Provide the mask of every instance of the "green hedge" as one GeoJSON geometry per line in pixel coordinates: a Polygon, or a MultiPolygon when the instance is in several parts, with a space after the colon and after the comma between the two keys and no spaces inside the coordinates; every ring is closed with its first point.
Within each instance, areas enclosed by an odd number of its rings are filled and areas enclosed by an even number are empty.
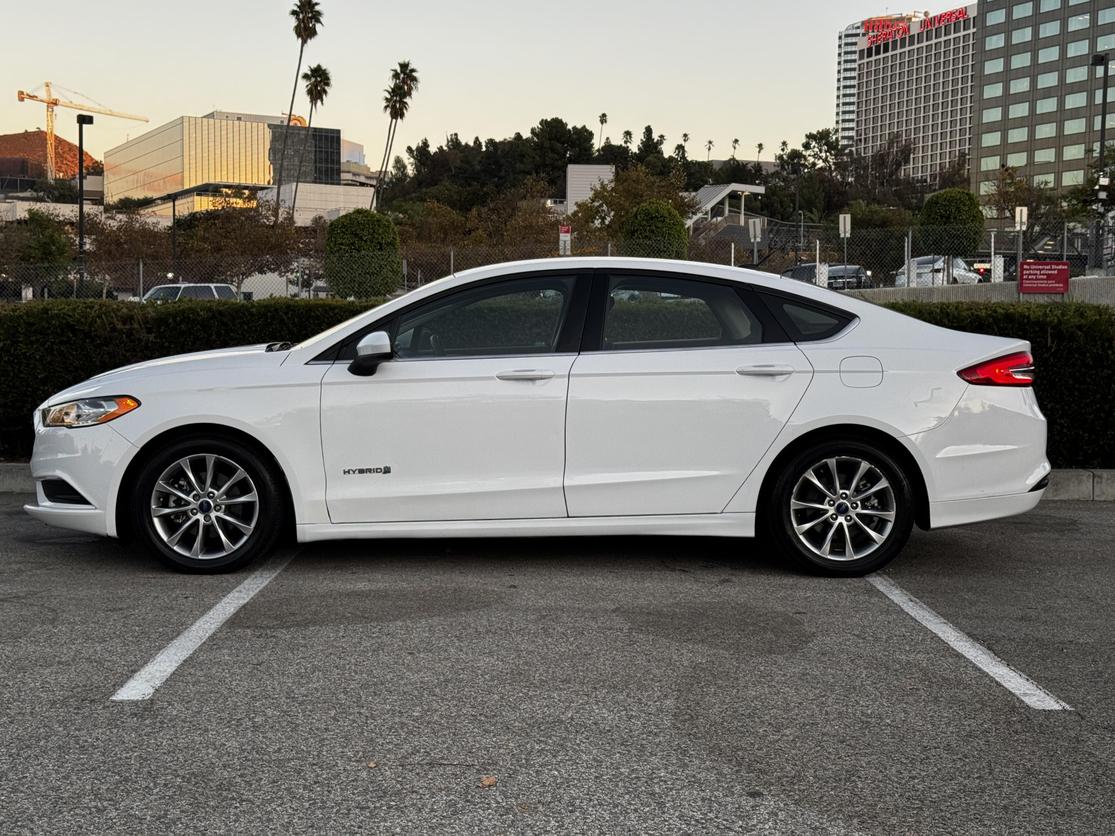
{"type": "Polygon", "coordinates": [[[906,302],[887,305],[894,310],[934,324],[953,329],[1024,339],[1031,343],[1037,370],[1035,389],[1039,404],[1049,423],[1048,455],[1055,468],[1115,468],[1115,388],[1110,379],[1115,363],[1115,307],[1082,303],[948,303],[906,302]]]}
{"type": "MultiPolygon", "coordinates": [[[[0,306],[0,457],[28,456],[31,446],[30,413],[49,395],[106,370],[152,358],[193,351],[281,340],[299,341],[370,308],[373,304],[332,301],[265,300],[253,303],[183,302],[158,306],[99,300],[59,300],[0,306]]],[[[1056,467],[1115,468],[1115,388],[1109,378],[1115,363],[1115,308],[1079,303],[899,303],[889,306],[908,315],[949,328],[1030,340],[1039,370],[1035,390],[1050,426],[1049,457],[1056,467]]],[[[670,319],[688,316],[688,309],[673,302],[654,306],[670,319]]],[[[630,340],[648,337],[628,322],[621,330],[630,340]]]]}
{"type": "Polygon", "coordinates": [[[364,311],[377,304],[334,301],[310,301],[281,299],[252,302],[178,302],[163,305],[97,300],[54,300],[0,306],[0,415],[0,456],[21,457],[29,455],[33,439],[30,422],[32,410],[50,395],[104,371],[158,357],[203,350],[276,341],[300,341],[364,311]]]}

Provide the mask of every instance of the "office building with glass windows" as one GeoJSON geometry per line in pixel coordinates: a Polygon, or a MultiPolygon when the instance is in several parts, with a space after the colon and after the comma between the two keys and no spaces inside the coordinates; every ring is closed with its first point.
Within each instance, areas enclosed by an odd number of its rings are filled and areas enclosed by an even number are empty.
{"type": "Polygon", "coordinates": [[[912,143],[912,158],[904,173],[933,185],[942,170],[970,151],[971,138],[973,82],[978,7],[974,4],[934,14],[878,18],[864,22],[864,31],[857,44],[854,142],[853,149],[858,156],[868,156],[885,147],[893,135],[912,143]]]}
{"type": "MultiPolygon", "coordinates": [[[[1098,149],[1105,67],[1093,65],[1093,55],[1108,52],[1115,61],[1115,0],[986,0],[981,5],[981,25],[977,45],[973,144],[971,177],[973,190],[982,197],[991,194],[1002,169],[1007,166],[1037,185],[1061,191],[1086,183],[1088,169],[1098,149]]],[[[1111,132],[1115,119],[1110,114],[1106,128],[1111,132]]],[[[1114,100],[1110,87],[1106,93],[1109,106],[1114,100]]]]}
{"type": "MultiPolygon", "coordinates": [[[[206,209],[240,191],[253,191],[271,185],[281,152],[285,120],[280,117],[218,111],[202,116],[182,116],[105,152],[105,203],[111,203],[124,198],[160,198],[152,211],[156,214],[170,214],[172,201],[177,214],[206,209]]],[[[341,181],[341,135],[338,129],[313,127],[309,129],[295,123],[290,127],[283,181],[339,185],[341,181]]]]}

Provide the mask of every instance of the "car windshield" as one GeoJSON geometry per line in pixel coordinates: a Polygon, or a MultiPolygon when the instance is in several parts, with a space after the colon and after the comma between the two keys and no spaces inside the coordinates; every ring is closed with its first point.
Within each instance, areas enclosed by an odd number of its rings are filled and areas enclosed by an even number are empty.
{"type": "Polygon", "coordinates": [[[174,285],[168,285],[164,286],[159,286],[152,289],[143,297],[143,301],[165,301],[177,299],[180,290],[180,286],[174,285]]]}

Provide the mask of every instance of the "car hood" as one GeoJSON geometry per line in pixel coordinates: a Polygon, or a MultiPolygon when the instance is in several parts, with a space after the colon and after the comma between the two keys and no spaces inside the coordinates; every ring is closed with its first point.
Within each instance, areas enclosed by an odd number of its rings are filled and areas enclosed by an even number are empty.
{"type": "Polygon", "coordinates": [[[171,375],[201,372],[210,372],[223,375],[238,374],[239,370],[280,365],[288,355],[285,351],[267,352],[267,344],[213,350],[168,356],[126,366],[104,372],[52,395],[40,407],[79,397],[136,394],[128,388],[141,385],[146,381],[171,375]]]}

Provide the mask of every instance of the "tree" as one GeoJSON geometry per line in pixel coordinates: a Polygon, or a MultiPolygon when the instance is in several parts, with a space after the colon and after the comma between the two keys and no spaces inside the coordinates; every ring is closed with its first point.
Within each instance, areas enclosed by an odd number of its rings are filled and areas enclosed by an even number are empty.
{"type": "Polygon", "coordinates": [[[600,138],[598,139],[597,146],[599,147],[602,145],[603,129],[608,120],[607,114],[602,112],[598,118],[600,126],[600,138]]]}
{"type": "MultiPolygon", "coordinates": [[[[378,174],[383,178],[391,153],[398,122],[404,119],[409,109],[409,104],[419,84],[417,69],[407,60],[399,62],[390,75],[390,86],[384,90],[385,97],[383,111],[389,115],[389,128],[383,156],[378,174]]],[[[379,178],[372,191],[371,208],[375,208],[379,192],[379,178]]]]}
{"type": "Polygon", "coordinates": [[[619,239],[629,216],[640,204],[657,199],[665,201],[683,218],[690,218],[696,210],[696,202],[683,193],[684,184],[682,172],[678,168],[663,176],[653,174],[644,166],[637,164],[626,170],[618,172],[613,180],[596,186],[588,199],[580,204],[570,217],[576,234],[589,236],[602,233],[613,239],[619,239]]]}
{"type": "MultiPolygon", "coordinates": [[[[299,50],[294,83],[283,134],[281,153],[275,177],[276,195],[280,194],[283,181],[283,171],[286,157],[289,129],[293,115],[293,108],[301,72],[301,66],[306,44],[316,36],[323,20],[320,4],[315,0],[298,0],[288,14],[294,19],[293,31],[299,42],[299,50]]],[[[274,209],[274,222],[278,223],[281,200],[276,199],[274,209]]]]}
{"type": "Polygon", "coordinates": [[[682,144],[687,147],[687,144],[690,138],[690,136],[687,132],[683,132],[682,137],[682,144]]]}
{"type": "Polygon", "coordinates": [[[633,141],[633,133],[629,130],[624,130],[622,136],[622,141],[624,146],[629,148],[633,141]]]}
{"type": "Polygon", "coordinates": [[[706,146],[707,154],[706,161],[711,161],[711,151],[714,146],[714,142],[711,138],[706,141],[706,146]]]}
{"type": "Polygon", "coordinates": [[[72,242],[64,224],[59,219],[48,213],[33,209],[28,211],[26,223],[27,235],[24,240],[20,255],[22,261],[45,266],[64,266],[71,261],[73,249],[72,242]]]}
{"type": "Polygon", "coordinates": [[[761,141],[756,144],[756,160],[758,161],[761,157],[762,152],[765,146],[761,141]]]}
{"type": "Polygon", "coordinates": [[[923,242],[931,253],[946,256],[946,270],[951,280],[951,257],[970,255],[978,249],[982,243],[985,219],[976,196],[966,189],[951,188],[929,195],[919,215],[920,232],[923,242]]]}
{"type": "Polygon", "coordinates": [[[393,222],[385,215],[365,209],[358,209],[340,216],[330,223],[326,232],[325,253],[326,281],[334,294],[342,298],[365,299],[387,294],[398,288],[402,273],[398,232],[393,222]]]}
{"type": "MultiPolygon", "coordinates": [[[[301,76],[306,85],[305,92],[310,105],[306,130],[299,158],[298,172],[291,204],[291,213],[293,218],[296,206],[299,184],[302,179],[302,174],[306,150],[312,135],[312,122],[316,108],[322,104],[327,96],[331,85],[331,77],[327,69],[320,64],[316,64],[311,67],[301,76]]],[[[281,196],[276,194],[276,201],[280,200],[281,196]]],[[[312,159],[311,164],[311,173],[314,167],[312,159]]]]}
{"type": "Polygon", "coordinates": [[[622,253],[627,256],[666,258],[685,258],[688,250],[688,235],[683,219],[671,203],[662,199],[652,199],[637,205],[624,221],[621,230],[621,243],[622,253]]]}
{"type": "Polygon", "coordinates": [[[739,138],[735,138],[731,141],[732,153],[732,158],[735,159],[737,149],[740,142],[739,138]]]}

